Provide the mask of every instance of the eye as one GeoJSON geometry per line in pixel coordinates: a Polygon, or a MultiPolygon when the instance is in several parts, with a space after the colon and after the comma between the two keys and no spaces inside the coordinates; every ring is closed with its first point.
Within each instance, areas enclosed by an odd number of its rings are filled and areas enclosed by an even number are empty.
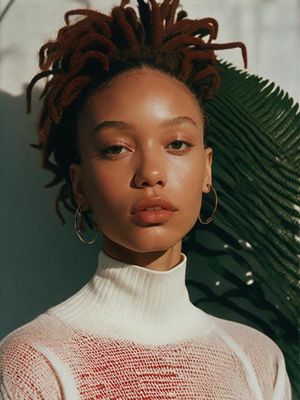
{"type": "Polygon", "coordinates": [[[175,149],[173,146],[173,150],[179,150],[179,152],[181,152],[185,150],[186,149],[182,149],[181,146],[183,144],[187,146],[187,148],[191,147],[192,145],[191,143],[184,141],[180,140],[176,140],[172,142],[171,141],[170,145],[174,145],[175,143],[175,149]]]}
{"type": "Polygon", "coordinates": [[[99,154],[102,159],[112,159],[116,156],[123,154],[125,152],[121,153],[121,150],[124,149],[126,148],[122,145],[114,145],[102,149],[99,154]]]}
{"type": "Polygon", "coordinates": [[[121,145],[115,145],[113,146],[107,147],[101,150],[101,154],[106,155],[115,155],[122,154],[118,151],[120,150],[125,147],[121,145]]]}

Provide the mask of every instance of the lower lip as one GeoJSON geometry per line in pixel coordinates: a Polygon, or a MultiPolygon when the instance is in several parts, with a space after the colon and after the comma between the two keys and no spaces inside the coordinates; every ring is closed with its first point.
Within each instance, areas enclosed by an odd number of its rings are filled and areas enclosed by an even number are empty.
{"type": "Polygon", "coordinates": [[[174,212],[169,210],[161,209],[163,210],[143,210],[138,212],[133,215],[134,220],[139,223],[153,224],[156,223],[162,223],[167,221],[173,216],[174,212]]]}

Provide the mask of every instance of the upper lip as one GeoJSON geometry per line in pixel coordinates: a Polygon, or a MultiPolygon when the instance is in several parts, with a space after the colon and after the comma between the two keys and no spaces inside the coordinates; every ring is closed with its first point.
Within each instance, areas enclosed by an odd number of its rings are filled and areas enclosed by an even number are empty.
{"type": "Polygon", "coordinates": [[[174,206],[170,201],[165,198],[161,196],[153,196],[149,197],[145,197],[137,201],[134,205],[132,209],[132,214],[134,214],[146,208],[153,207],[160,207],[166,210],[176,211],[174,210],[176,210],[174,206]]]}

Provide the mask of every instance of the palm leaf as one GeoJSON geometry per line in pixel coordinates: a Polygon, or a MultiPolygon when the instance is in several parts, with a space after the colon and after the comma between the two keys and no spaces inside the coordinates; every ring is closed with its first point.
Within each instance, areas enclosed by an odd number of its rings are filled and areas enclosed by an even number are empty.
{"type": "MultiPolygon", "coordinates": [[[[299,292],[299,274],[298,243],[300,214],[299,196],[300,120],[299,106],[286,93],[269,81],[239,70],[225,62],[218,62],[221,70],[222,85],[214,99],[206,103],[205,109],[209,122],[206,134],[207,144],[213,148],[213,183],[218,195],[218,210],[211,224],[205,225],[197,224],[184,240],[183,249],[189,256],[192,266],[187,273],[187,283],[193,303],[212,313],[248,324],[264,332],[278,344],[284,353],[294,395],[300,397],[300,390],[297,384],[297,363],[299,292]],[[205,272],[207,285],[201,282],[205,272]]],[[[204,198],[201,214],[204,219],[211,214],[214,197],[204,198]]]]}

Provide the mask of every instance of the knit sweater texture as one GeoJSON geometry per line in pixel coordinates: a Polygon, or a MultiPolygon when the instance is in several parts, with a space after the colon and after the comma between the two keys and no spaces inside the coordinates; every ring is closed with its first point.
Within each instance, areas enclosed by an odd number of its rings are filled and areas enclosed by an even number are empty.
{"type": "Polygon", "coordinates": [[[117,400],[167,400],[171,399],[194,400],[291,400],[291,389],[282,352],[272,340],[258,330],[239,323],[211,316],[192,304],[185,283],[187,256],[181,252],[181,262],[168,271],[158,271],[120,261],[108,256],[101,248],[99,252],[97,269],[88,283],[72,296],[9,334],[0,343],[0,398],[6,400],[94,400],[98,399],[117,400]]]}

